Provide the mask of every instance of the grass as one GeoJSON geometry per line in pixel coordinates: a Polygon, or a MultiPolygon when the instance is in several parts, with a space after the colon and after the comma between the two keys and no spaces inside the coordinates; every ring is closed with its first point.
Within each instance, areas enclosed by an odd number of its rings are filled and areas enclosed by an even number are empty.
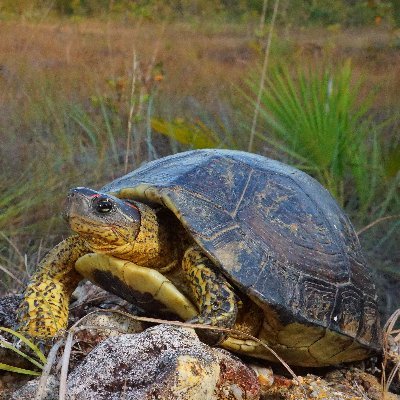
{"type": "MultiPolygon", "coordinates": [[[[263,38],[253,33],[259,28],[245,23],[217,25],[205,21],[201,24],[145,22],[139,19],[134,24],[110,21],[49,19],[38,23],[14,20],[0,22],[0,169],[0,211],[0,272],[3,292],[20,287],[20,283],[35,267],[42,254],[69,232],[59,216],[65,194],[70,187],[81,185],[98,187],[149,159],[190,148],[214,146],[247,149],[253,104],[239,94],[247,89],[245,82],[261,61],[264,48],[263,38]]],[[[292,156],[301,151],[294,144],[277,137],[290,153],[259,139],[254,151],[303,166],[330,187],[351,214],[358,228],[398,210],[398,175],[399,143],[398,130],[400,75],[397,50],[391,31],[384,28],[335,29],[315,28],[306,29],[278,27],[272,41],[269,79],[274,85],[302,82],[303,95],[320,99],[331,75],[343,81],[331,106],[339,109],[343,101],[353,109],[361,104],[366,93],[375,92],[374,100],[356,120],[352,114],[336,123],[334,130],[330,120],[323,122],[330,130],[326,134],[342,135],[341,153],[331,142],[328,150],[309,147],[300,155],[308,164],[292,156]],[[364,78],[359,92],[348,91],[346,84],[364,78]],[[307,70],[322,72],[309,88],[307,70]],[[350,163],[348,159],[355,147],[361,160],[350,163]],[[352,57],[351,74],[346,66],[340,71],[336,66],[344,65],[348,57],[352,57]],[[341,132],[341,124],[347,124],[348,136],[341,132]],[[355,126],[363,137],[356,136],[350,128],[355,126]],[[343,88],[348,100],[338,98],[343,88]],[[368,121],[368,130],[360,132],[368,121]],[[389,122],[380,129],[381,121],[389,122]],[[276,68],[278,61],[284,68],[276,68]]],[[[361,238],[374,267],[396,276],[395,267],[400,259],[396,236],[398,220],[391,220],[364,233],[361,238]]],[[[264,119],[259,122],[259,133],[271,128],[264,119]]],[[[324,117],[323,110],[315,108],[320,118],[324,117]]],[[[310,122],[304,118],[304,128],[310,122]]],[[[301,113],[291,118],[301,118],[301,113]]]]}
{"type": "Polygon", "coordinates": [[[400,315],[400,308],[391,315],[385,324],[383,340],[385,350],[382,364],[384,373],[382,375],[382,387],[384,393],[389,391],[391,384],[398,381],[400,362],[399,346],[400,342],[400,330],[395,328],[398,324],[400,315]]]}
{"type": "MultiPolygon", "coordinates": [[[[16,337],[18,339],[31,350],[37,359],[37,360],[24,352],[20,350],[14,345],[5,340],[0,340],[0,346],[18,354],[19,356],[24,358],[28,361],[35,367],[41,370],[43,369],[47,361],[46,357],[42,352],[33,342],[14,330],[4,327],[0,327],[0,331],[6,332],[11,335],[16,337]]],[[[0,370],[13,372],[22,374],[36,376],[41,374],[34,370],[22,368],[17,367],[3,363],[0,363],[0,370]]]]}

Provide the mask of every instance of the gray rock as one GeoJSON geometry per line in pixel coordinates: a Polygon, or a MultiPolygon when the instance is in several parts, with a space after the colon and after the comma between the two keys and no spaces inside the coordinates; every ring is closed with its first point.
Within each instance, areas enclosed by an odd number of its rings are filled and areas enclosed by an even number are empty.
{"type": "MultiPolygon", "coordinates": [[[[22,299],[22,294],[10,294],[0,298],[0,327],[15,329],[17,323],[16,316],[16,311],[22,299]]],[[[30,366],[29,362],[25,359],[19,356],[14,352],[4,347],[0,346],[0,363],[5,363],[17,367],[25,367],[25,368],[30,366]]],[[[16,337],[9,333],[4,331],[0,331],[0,340],[4,341],[12,345],[16,341],[16,337]]]]}
{"type": "MultiPolygon", "coordinates": [[[[40,378],[35,378],[27,383],[19,389],[12,394],[10,398],[12,400],[31,400],[35,399],[38,388],[40,378]]],[[[59,398],[58,394],[59,380],[54,376],[50,375],[47,380],[46,385],[42,399],[43,400],[56,400],[59,398]]]]}
{"type": "Polygon", "coordinates": [[[16,311],[22,299],[22,294],[10,294],[0,298],[0,326],[4,327],[13,328],[16,324],[16,311]]]}
{"type": "Polygon", "coordinates": [[[69,398],[76,400],[117,400],[124,398],[132,400],[173,399],[180,400],[189,399],[193,400],[218,399],[214,394],[220,373],[219,359],[212,349],[199,341],[194,331],[170,326],[161,325],[149,329],[139,334],[128,334],[110,338],[98,345],[70,375],[68,379],[68,390],[69,398]]]}

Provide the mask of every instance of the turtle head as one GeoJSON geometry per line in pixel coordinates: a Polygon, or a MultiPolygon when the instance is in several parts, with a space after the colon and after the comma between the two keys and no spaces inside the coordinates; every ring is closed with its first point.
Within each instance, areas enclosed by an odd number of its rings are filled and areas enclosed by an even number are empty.
{"type": "Polygon", "coordinates": [[[65,208],[64,215],[72,230],[79,234],[93,251],[100,253],[114,254],[134,242],[140,230],[141,216],[138,208],[133,203],[119,199],[111,195],[99,192],[83,187],[79,187],[69,191],[65,208]]]}

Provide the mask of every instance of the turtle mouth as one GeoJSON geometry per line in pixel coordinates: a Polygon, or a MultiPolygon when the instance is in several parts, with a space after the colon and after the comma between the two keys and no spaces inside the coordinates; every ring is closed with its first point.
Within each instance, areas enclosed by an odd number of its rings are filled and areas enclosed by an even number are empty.
{"type": "Polygon", "coordinates": [[[68,221],[72,230],[91,242],[103,243],[103,246],[108,243],[111,247],[117,243],[120,244],[121,242],[126,243],[131,240],[131,235],[127,232],[125,227],[114,224],[106,224],[91,220],[93,219],[86,218],[81,215],[74,214],[74,212],[70,212],[68,216],[68,221]]]}
{"type": "Polygon", "coordinates": [[[112,225],[106,225],[94,222],[91,220],[80,216],[70,215],[69,222],[71,229],[82,237],[88,246],[93,252],[113,255],[114,254],[119,254],[121,248],[128,249],[133,242],[129,232],[124,227],[112,225]]]}

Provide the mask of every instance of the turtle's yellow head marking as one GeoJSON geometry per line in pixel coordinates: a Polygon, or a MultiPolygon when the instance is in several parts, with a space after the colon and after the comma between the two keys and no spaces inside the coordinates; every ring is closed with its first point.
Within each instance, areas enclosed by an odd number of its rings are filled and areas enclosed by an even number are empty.
{"type": "Polygon", "coordinates": [[[141,215],[138,208],[132,203],[121,200],[113,196],[95,191],[84,187],[80,187],[71,190],[68,195],[67,202],[65,209],[65,216],[72,230],[79,234],[93,251],[100,253],[114,254],[120,251],[126,252],[126,247],[134,242],[139,232],[141,223],[141,215]]]}

